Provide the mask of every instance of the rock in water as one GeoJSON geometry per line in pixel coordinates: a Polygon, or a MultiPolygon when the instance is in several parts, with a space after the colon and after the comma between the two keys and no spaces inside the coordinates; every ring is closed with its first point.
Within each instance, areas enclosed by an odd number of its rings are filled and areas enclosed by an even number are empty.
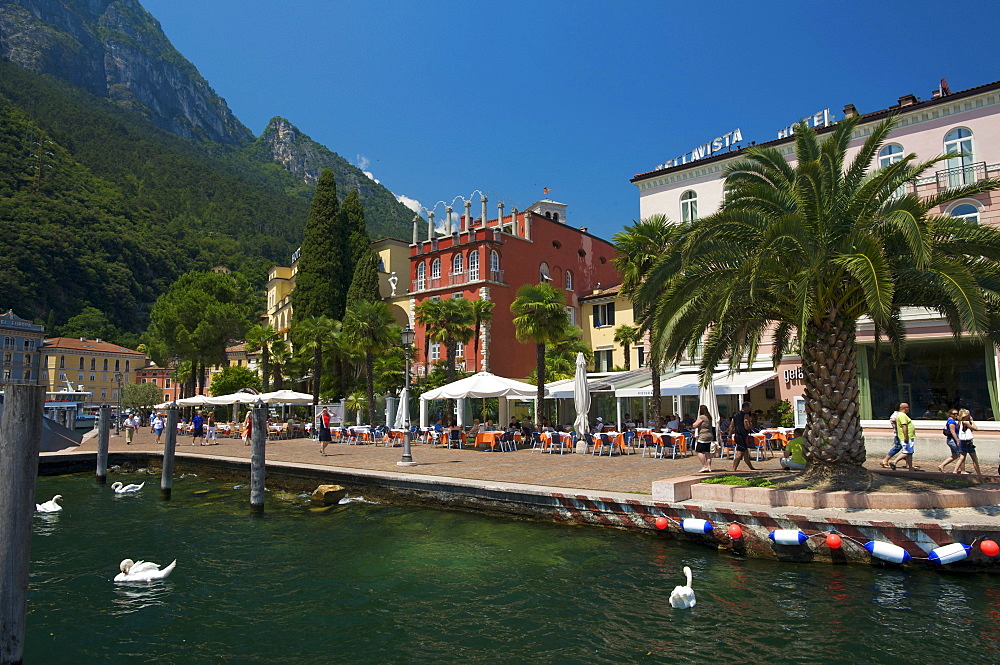
{"type": "Polygon", "coordinates": [[[315,504],[326,506],[338,503],[346,494],[346,490],[343,486],[330,484],[331,485],[321,485],[311,494],[311,501],[315,504]]]}

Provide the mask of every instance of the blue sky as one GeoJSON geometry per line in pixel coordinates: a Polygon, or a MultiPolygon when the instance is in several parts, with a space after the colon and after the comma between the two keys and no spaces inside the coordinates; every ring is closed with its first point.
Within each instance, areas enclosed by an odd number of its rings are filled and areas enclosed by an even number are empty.
{"type": "Polygon", "coordinates": [[[375,176],[386,187],[427,207],[485,190],[493,212],[499,199],[522,210],[551,190],[549,198],[568,204],[568,222],[609,239],[638,216],[638,195],[629,178],[738,127],[746,141],[765,141],[799,118],[829,107],[837,119],[848,102],[864,113],[889,107],[904,93],[927,99],[944,76],[955,91],[1000,79],[1000,40],[996,40],[997,8],[992,2],[814,2],[535,1],[367,0],[139,0],[157,18],[174,46],[197,68],[255,135],[276,115],[286,117],[302,131],[375,176]]]}

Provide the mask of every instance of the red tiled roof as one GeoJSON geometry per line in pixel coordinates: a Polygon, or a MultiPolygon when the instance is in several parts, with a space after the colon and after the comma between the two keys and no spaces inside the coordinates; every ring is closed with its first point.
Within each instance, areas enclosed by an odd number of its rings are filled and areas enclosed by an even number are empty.
{"type": "Polygon", "coordinates": [[[100,353],[128,354],[145,357],[143,353],[104,341],[75,338],[57,337],[44,340],[41,351],[49,351],[55,349],[59,349],[100,353]]]}
{"type": "Polygon", "coordinates": [[[607,288],[600,289],[578,298],[581,301],[590,299],[606,297],[618,295],[621,289],[621,283],[607,288]]]}

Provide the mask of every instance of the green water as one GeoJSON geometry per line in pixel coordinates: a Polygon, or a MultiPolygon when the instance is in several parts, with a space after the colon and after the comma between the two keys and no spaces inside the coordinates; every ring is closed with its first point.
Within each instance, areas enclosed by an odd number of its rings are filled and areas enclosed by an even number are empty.
{"type": "Polygon", "coordinates": [[[172,502],[159,501],[158,476],[149,476],[140,496],[114,497],[110,482],[140,482],[141,476],[111,474],[108,487],[95,485],[92,476],[39,478],[38,500],[64,495],[64,511],[54,517],[35,517],[25,662],[33,665],[77,663],[536,663],[1000,663],[1000,587],[992,577],[877,568],[742,560],[651,535],[498,519],[462,513],[354,502],[324,512],[312,510],[304,497],[269,491],[265,518],[248,516],[248,489],[190,476],[176,480],[172,502]],[[177,568],[169,580],[135,588],[112,584],[120,560],[127,557],[165,564],[177,557],[177,568]],[[693,568],[698,607],[687,611],[670,609],[666,597],[681,580],[683,565],[693,568]]]}

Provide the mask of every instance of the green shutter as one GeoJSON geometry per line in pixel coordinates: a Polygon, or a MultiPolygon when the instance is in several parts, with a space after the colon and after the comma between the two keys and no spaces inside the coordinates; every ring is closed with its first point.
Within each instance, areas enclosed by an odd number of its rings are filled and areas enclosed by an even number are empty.
{"type": "Polygon", "coordinates": [[[858,345],[857,370],[857,380],[859,399],[859,411],[860,419],[865,420],[873,420],[869,372],[868,353],[868,348],[863,345],[858,345]]]}

